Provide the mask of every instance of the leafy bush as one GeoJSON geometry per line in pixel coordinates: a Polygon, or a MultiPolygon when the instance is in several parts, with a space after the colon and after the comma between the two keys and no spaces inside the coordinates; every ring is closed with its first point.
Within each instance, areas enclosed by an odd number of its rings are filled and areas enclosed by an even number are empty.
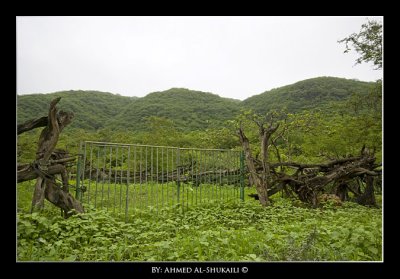
{"type": "Polygon", "coordinates": [[[368,208],[351,203],[346,203],[341,207],[334,209],[312,209],[293,206],[290,201],[274,196],[274,207],[263,208],[253,201],[237,204],[226,203],[222,204],[214,203],[192,207],[184,213],[178,213],[172,208],[167,208],[156,214],[146,211],[137,210],[131,217],[132,222],[126,223],[104,211],[89,209],[89,213],[76,215],[68,219],[64,219],[60,216],[46,216],[21,212],[17,216],[18,261],[25,261],[317,261],[380,261],[382,257],[382,215],[380,209],[368,208]]]}

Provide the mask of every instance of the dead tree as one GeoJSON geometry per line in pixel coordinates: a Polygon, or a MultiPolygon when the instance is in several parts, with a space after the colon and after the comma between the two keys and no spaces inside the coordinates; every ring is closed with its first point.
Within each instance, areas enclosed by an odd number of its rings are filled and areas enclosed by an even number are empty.
{"type": "Polygon", "coordinates": [[[260,143],[260,159],[254,157],[251,151],[249,140],[246,136],[241,122],[237,131],[237,134],[244,150],[247,168],[249,173],[249,180],[255,185],[257,192],[257,198],[263,206],[267,206],[269,203],[268,197],[282,190],[288,192],[289,188],[301,201],[309,203],[316,207],[318,204],[318,196],[326,191],[327,187],[332,184],[336,186],[336,193],[342,201],[348,198],[348,191],[350,191],[356,196],[355,201],[363,205],[376,205],[373,185],[374,177],[380,175],[379,164],[375,164],[375,156],[364,147],[362,148],[360,156],[333,160],[327,163],[315,164],[304,164],[293,162],[282,162],[279,150],[276,145],[276,139],[282,136],[285,131],[285,126],[277,133],[279,126],[277,119],[272,116],[263,118],[256,115],[247,115],[247,119],[256,124],[258,128],[259,139],[260,143]],[[359,188],[355,189],[350,186],[354,180],[365,181],[366,185],[364,193],[359,188]],[[268,153],[270,146],[274,146],[278,163],[271,163],[268,153]],[[286,171],[287,167],[292,170],[290,172],[286,171]]]}
{"type": "Polygon", "coordinates": [[[249,174],[252,182],[255,184],[261,206],[268,206],[270,203],[268,197],[268,191],[271,184],[271,177],[270,173],[271,171],[268,150],[272,141],[271,136],[276,132],[279,127],[279,124],[275,123],[275,119],[274,114],[270,113],[266,118],[252,117],[251,120],[257,125],[259,134],[260,146],[261,159],[259,160],[253,157],[250,146],[249,140],[244,133],[243,125],[241,122],[237,132],[237,134],[244,150],[246,163],[249,174]],[[258,164],[259,168],[256,167],[258,164]]]}
{"type": "MultiPolygon", "coordinates": [[[[327,185],[331,183],[337,184],[336,192],[343,201],[347,195],[348,188],[351,181],[358,178],[371,177],[377,176],[380,174],[379,170],[374,170],[377,166],[373,164],[375,157],[371,156],[361,155],[363,156],[335,160],[324,164],[302,164],[289,162],[273,164],[273,168],[283,165],[297,169],[294,174],[290,175],[283,172],[273,172],[274,180],[282,182],[290,186],[293,191],[297,194],[300,200],[311,203],[315,206],[317,205],[317,196],[324,191],[327,185]],[[304,169],[313,170],[308,173],[304,173],[304,169]]],[[[366,196],[363,200],[367,200],[370,202],[360,202],[361,199],[357,200],[360,204],[367,205],[375,205],[373,196],[373,189],[370,185],[362,195],[360,192],[352,191],[358,196],[366,196]]]]}
{"type": "Polygon", "coordinates": [[[48,116],[33,120],[28,121],[18,126],[18,134],[25,132],[38,127],[45,127],[40,134],[36,156],[36,160],[30,164],[17,165],[17,182],[21,182],[27,180],[36,179],[36,183],[32,200],[32,205],[31,212],[38,211],[43,208],[45,198],[52,203],[63,210],[65,218],[70,215],[71,210],[81,213],[84,212],[83,208],[80,202],[75,199],[69,192],[68,185],[68,176],[66,164],[76,159],[67,155],[67,153],[54,150],[61,132],[73,119],[73,113],[61,111],[57,114],[56,104],[60,101],[61,96],[51,101],[48,116]],[[56,173],[62,176],[62,187],[59,186],[55,177],[56,173]]]}

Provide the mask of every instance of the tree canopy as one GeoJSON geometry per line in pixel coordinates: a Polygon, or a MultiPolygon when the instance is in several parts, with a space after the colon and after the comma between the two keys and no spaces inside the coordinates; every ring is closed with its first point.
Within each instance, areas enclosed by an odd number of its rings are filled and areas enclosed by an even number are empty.
{"type": "Polygon", "coordinates": [[[382,69],[382,23],[375,20],[368,20],[367,23],[362,24],[361,29],[358,33],[353,33],[347,37],[337,42],[342,43],[346,43],[346,48],[344,53],[348,53],[353,47],[356,52],[361,56],[356,59],[356,64],[360,64],[363,62],[372,62],[376,68],[374,69],[382,69]]]}
{"type": "Polygon", "coordinates": [[[320,77],[302,81],[265,92],[242,101],[220,97],[214,94],[180,88],[174,88],[165,91],[151,93],[144,97],[140,98],[120,96],[109,93],[92,91],[68,91],[46,94],[19,95],[17,99],[18,103],[18,124],[34,118],[42,116],[52,98],[62,97],[63,101],[59,108],[72,111],[75,115],[75,120],[67,130],[78,128],[95,132],[104,129],[115,131],[129,131],[136,132],[150,131],[152,127],[146,120],[150,117],[157,117],[167,119],[173,122],[177,130],[186,132],[193,131],[205,131],[209,129],[220,129],[224,122],[234,118],[242,108],[255,110],[260,113],[266,113],[272,109],[281,109],[285,107],[292,113],[299,112],[309,109],[320,108],[330,103],[350,98],[355,93],[366,95],[373,83],[330,77],[320,77]]]}

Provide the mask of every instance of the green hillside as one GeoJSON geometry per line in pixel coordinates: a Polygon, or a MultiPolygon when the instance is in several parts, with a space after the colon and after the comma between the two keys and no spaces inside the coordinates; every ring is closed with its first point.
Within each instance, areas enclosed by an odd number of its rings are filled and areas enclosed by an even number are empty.
{"type": "Polygon", "coordinates": [[[60,109],[68,111],[74,112],[75,116],[73,121],[70,127],[75,128],[81,128],[87,130],[95,130],[105,128],[104,124],[111,118],[115,117],[121,110],[124,107],[135,101],[138,97],[127,97],[104,92],[94,91],[69,91],[64,91],[48,94],[42,94],[20,95],[17,96],[17,120],[19,124],[30,119],[46,115],[51,100],[57,97],[62,97],[62,99],[58,106],[60,109]]]}
{"type": "Polygon", "coordinates": [[[148,130],[147,117],[154,116],[166,118],[173,121],[177,130],[186,131],[204,130],[210,128],[221,127],[226,120],[232,119],[239,113],[241,108],[250,108],[262,113],[274,109],[280,109],[285,107],[292,113],[314,108],[324,108],[331,102],[341,101],[350,97],[355,93],[367,94],[372,89],[373,83],[330,77],[318,77],[271,90],[242,101],[220,97],[215,94],[181,88],[173,88],[165,91],[151,93],[142,98],[121,96],[97,91],[66,91],[49,94],[37,94],[17,96],[17,109],[18,123],[34,118],[46,115],[51,100],[59,95],[63,98],[59,105],[61,109],[74,112],[75,118],[70,128],[80,128],[91,131],[107,128],[112,130],[129,131],[135,132],[148,130]]]}
{"type": "Polygon", "coordinates": [[[231,119],[240,111],[239,107],[240,101],[220,97],[214,94],[180,88],[173,88],[166,91],[150,93],[146,96],[127,106],[114,118],[106,124],[111,127],[126,128],[134,130],[147,130],[145,121],[147,117],[152,116],[167,118],[173,121],[178,129],[183,130],[200,130],[216,126],[222,125],[224,121],[231,119]]]}
{"type": "Polygon", "coordinates": [[[260,113],[264,113],[272,109],[281,109],[285,107],[289,110],[288,111],[293,113],[308,109],[312,109],[318,107],[323,107],[333,101],[338,101],[346,99],[354,93],[366,94],[370,92],[374,83],[369,82],[365,82],[347,79],[331,77],[318,77],[316,78],[308,79],[289,85],[273,89],[257,95],[250,97],[242,102],[242,106],[246,108],[250,108],[260,113]]]}

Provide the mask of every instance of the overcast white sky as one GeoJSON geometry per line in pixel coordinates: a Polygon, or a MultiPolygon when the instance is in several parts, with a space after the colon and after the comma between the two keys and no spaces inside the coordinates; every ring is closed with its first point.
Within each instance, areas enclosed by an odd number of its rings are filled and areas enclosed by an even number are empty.
{"type": "MultiPolygon", "coordinates": [[[[127,96],[144,96],[151,92],[167,90],[173,87],[181,87],[214,93],[224,97],[243,99],[270,89],[290,84],[304,79],[322,76],[330,76],[359,79],[365,81],[374,81],[382,76],[382,71],[373,70],[372,64],[354,65],[358,55],[354,52],[344,54],[345,45],[337,43],[338,40],[359,31],[367,16],[364,17],[17,17],[17,94],[46,93],[65,90],[95,90],[121,94],[127,96]]],[[[368,16],[369,19],[383,20],[381,17],[368,16]]]]}

